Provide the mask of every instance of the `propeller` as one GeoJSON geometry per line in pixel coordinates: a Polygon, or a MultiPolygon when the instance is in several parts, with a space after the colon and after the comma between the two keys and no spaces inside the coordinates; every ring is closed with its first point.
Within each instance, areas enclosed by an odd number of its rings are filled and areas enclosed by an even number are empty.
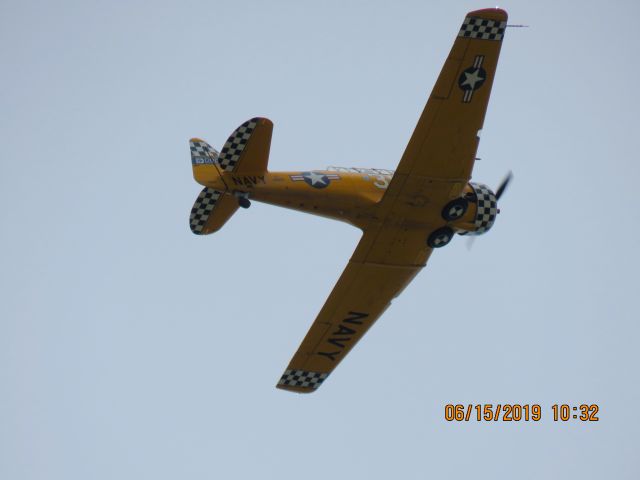
{"type": "MultiPolygon", "coordinates": [[[[496,200],[499,200],[506,190],[513,177],[513,173],[509,170],[507,174],[499,185],[495,192],[496,200]]],[[[468,250],[470,250],[475,240],[476,236],[470,236],[467,242],[467,246],[468,250]]],[[[498,214],[500,211],[498,208],[498,214]]]]}
{"type": "Polygon", "coordinates": [[[498,187],[495,194],[497,200],[499,200],[502,195],[506,189],[513,177],[513,175],[511,171],[509,171],[501,183],[498,187]]]}

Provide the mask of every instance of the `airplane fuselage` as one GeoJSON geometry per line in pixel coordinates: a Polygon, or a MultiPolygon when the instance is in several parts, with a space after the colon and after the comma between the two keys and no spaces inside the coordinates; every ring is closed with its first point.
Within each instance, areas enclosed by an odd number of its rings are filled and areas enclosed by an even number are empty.
{"type": "MultiPolygon", "coordinates": [[[[245,196],[252,200],[305,212],[346,222],[363,229],[367,226],[378,221],[377,207],[393,177],[393,171],[376,169],[338,168],[329,170],[270,172],[255,175],[224,172],[219,176],[204,183],[208,187],[238,196],[245,196]]],[[[473,208],[459,221],[460,227],[464,229],[464,225],[472,223],[474,216],[473,208]]],[[[470,186],[464,190],[472,191],[470,186]]]]}

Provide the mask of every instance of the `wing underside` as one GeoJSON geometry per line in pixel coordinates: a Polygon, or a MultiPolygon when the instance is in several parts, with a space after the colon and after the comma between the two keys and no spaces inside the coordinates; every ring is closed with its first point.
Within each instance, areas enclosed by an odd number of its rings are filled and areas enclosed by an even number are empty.
{"type": "Polygon", "coordinates": [[[468,13],[464,21],[398,166],[388,189],[381,203],[382,210],[387,212],[394,203],[407,203],[412,196],[423,195],[432,203],[441,203],[458,196],[471,177],[479,141],[479,133],[483,125],[507,21],[507,13],[500,9],[486,9],[468,13]],[[402,201],[396,202],[399,197],[402,201]]]}
{"type": "Polygon", "coordinates": [[[424,234],[414,231],[396,231],[394,235],[388,235],[390,229],[377,228],[365,233],[348,264],[296,353],[278,383],[277,388],[306,393],[316,390],[391,303],[392,299],[399,295],[405,287],[421,269],[431,251],[424,243],[424,234]],[[410,260],[393,255],[393,245],[397,242],[415,244],[418,248],[410,260]]]}

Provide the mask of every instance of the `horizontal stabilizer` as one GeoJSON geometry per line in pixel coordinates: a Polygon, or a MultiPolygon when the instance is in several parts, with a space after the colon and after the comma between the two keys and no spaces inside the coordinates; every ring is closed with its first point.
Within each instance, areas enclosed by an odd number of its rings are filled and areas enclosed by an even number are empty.
{"type": "Polygon", "coordinates": [[[266,171],[269,155],[273,124],[269,119],[257,117],[245,122],[236,129],[229,137],[222,149],[217,159],[217,163],[222,171],[241,173],[245,174],[250,173],[262,173],[266,171]]]}
{"type": "Polygon", "coordinates": [[[220,191],[205,187],[198,196],[191,211],[190,220],[190,227],[192,232],[197,235],[205,235],[213,233],[220,229],[235,212],[238,208],[238,203],[235,198],[220,191]]]}

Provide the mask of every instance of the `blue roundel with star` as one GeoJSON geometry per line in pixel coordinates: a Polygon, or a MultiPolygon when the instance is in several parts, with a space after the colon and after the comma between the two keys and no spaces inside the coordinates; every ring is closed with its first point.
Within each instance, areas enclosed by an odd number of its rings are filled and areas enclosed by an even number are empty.
{"type": "Polygon", "coordinates": [[[299,174],[291,175],[290,177],[292,181],[303,181],[313,188],[321,189],[326,188],[330,184],[332,180],[339,180],[340,176],[338,174],[323,172],[313,171],[309,172],[302,172],[299,174]]]}
{"type": "Polygon", "coordinates": [[[326,187],[330,184],[330,180],[328,176],[324,174],[316,172],[303,172],[302,175],[304,181],[309,185],[315,188],[321,189],[326,187]]]}
{"type": "Polygon", "coordinates": [[[486,71],[482,68],[473,66],[463,71],[459,78],[458,83],[459,87],[463,90],[467,91],[468,90],[472,91],[476,90],[482,86],[487,77],[486,71]]]}

